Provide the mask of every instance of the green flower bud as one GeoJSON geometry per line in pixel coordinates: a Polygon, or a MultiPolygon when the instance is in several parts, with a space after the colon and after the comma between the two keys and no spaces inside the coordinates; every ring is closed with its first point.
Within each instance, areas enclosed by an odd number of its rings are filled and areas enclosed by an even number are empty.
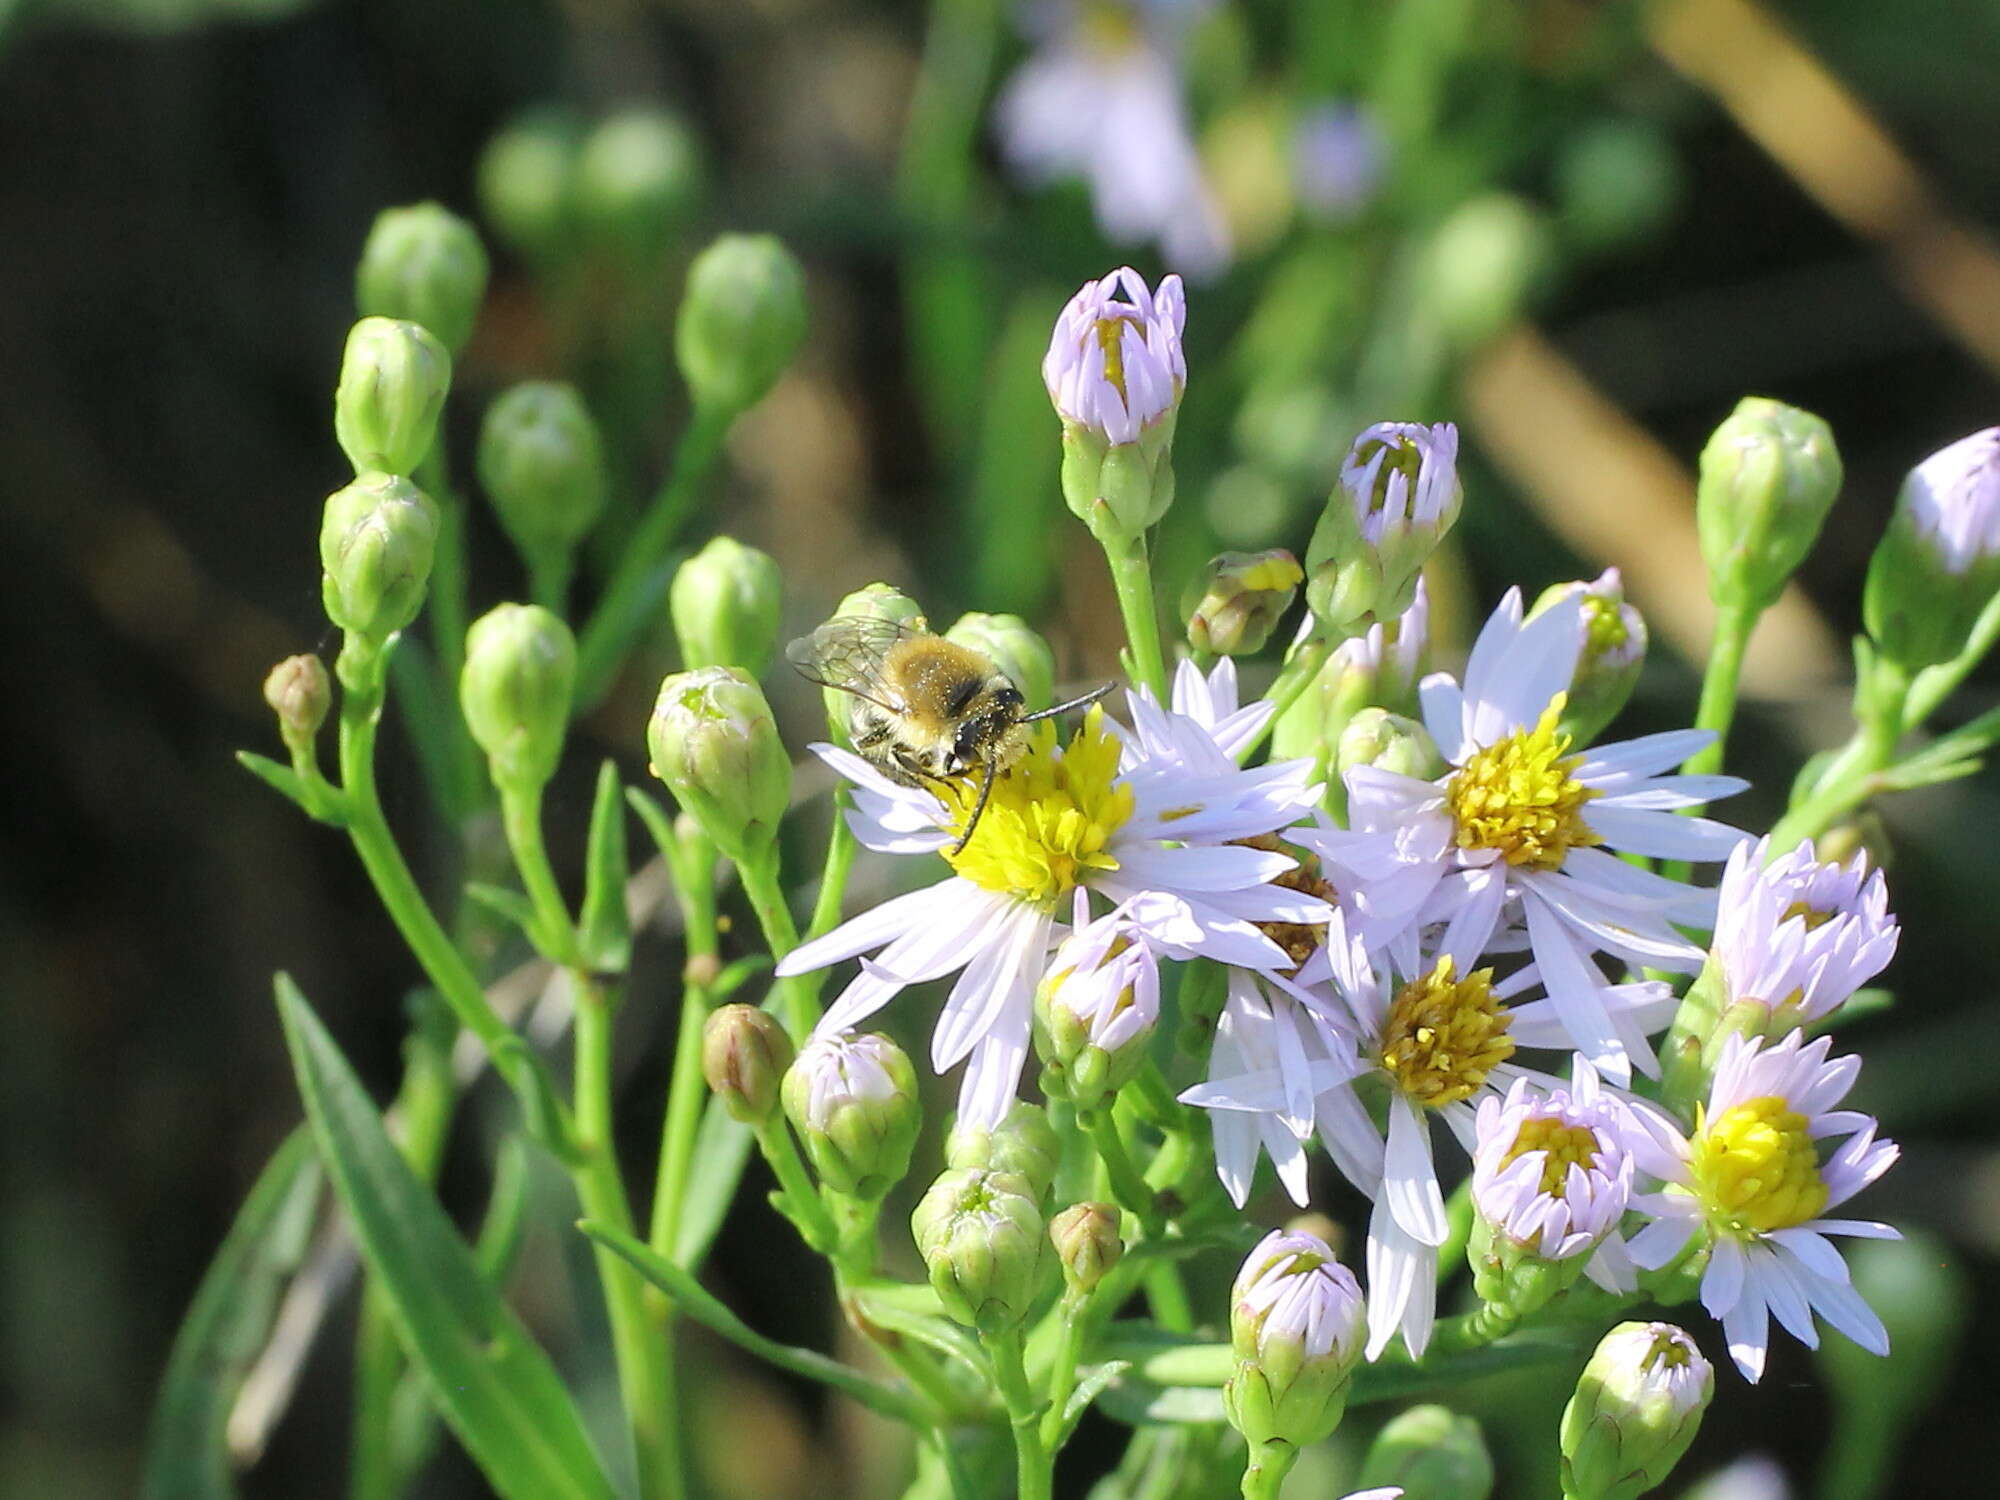
{"type": "Polygon", "coordinates": [[[1576,581],[1549,586],[1537,600],[1527,616],[1532,619],[1561,600],[1577,599],[1583,611],[1585,632],[1558,730],[1578,745],[1589,744],[1613,721],[1629,699],[1642,673],[1649,636],[1642,615],[1624,600],[1621,573],[1614,566],[1589,583],[1576,581]]]}
{"type": "Polygon", "coordinates": [[[1519,197],[1495,191],[1463,202],[1440,224],[1418,262],[1416,274],[1416,304],[1427,311],[1451,346],[1464,351],[1485,344],[1520,316],[1551,257],[1552,235],[1545,217],[1519,197]]]}
{"type": "Polygon", "coordinates": [[[432,447],[451,378],[451,357],[440,340],[419,324],[380,317],[365,317],[354,325],[347,340],[335,400],[335,437],[358,475],[378,471],[393,474],[412,474],[432,447]]]}
{"type": "Polygon", "coordinates": [[[1068,1290],[1078,1295],[1087,1295],[1094,1290],[1105,1274],[1117,1264],[1123,1253],[1120,1210],[1113,1205],[1084,1201],[1057,1214],[1050,1224],[1050,1238],[1068,1290]]]}
{"type": "Polygon", "coordinates": [[[708,667],[667,676],[663,681],[648,732],[652,768],[721,853],[736,863],[768,854],[789,801],[792,767],[767,703],[757,685],[738,668],[708,667]]]}
{"type": "Polygon", "coordinates": [[[1100,1109],[1144,1068],[1160,1011],[1158,961],[1148,944],[1114,917],[1082,926],[1061,945],[1036,993],[1034,1042],[1044,1065],[1044,1090],[1069,1100],[1078,1110],[1100,1109]]]}
{"type": "Polygon", "coordinates": [[[1971,1327],[1972,1291],[1966,1271],[1948,1245],[1921,1230],[1907,1230],[1901,1240],[1856,1240],[1846,1252],[1853,1290],[1878,1314],[1888,1335],[1889,1353],[1878,1357],[1842,1335],[1825,1339],[1815,1355],[1835,1399],[1835,1422],[1867,1424],[1888,1445],[1904,1435],[1943,1393],[1971,1327]]]}
{"type": "Polygon", "coordinates": [[[703,190],[703,164],[698,142],[683,121],[661,110],[633,109],[612,116],[598,125],[585,142],[576,168],[576,202],[582,226],[596,241],[639,266],[657,260],[695,216],[703,190]]]}
{"type": "Polygon", "coordinates": [[[1767,398],[1744,398],[1710,437],[1701,454],[1697,501],[1698,533],[1713,599],[1721,607],[1761,611],[1771,604],[1811,549],[1842,483],[1842,465],[1829,427],[1815,415],[1767,398]]]}
{"type": "Polygon", "coordinates": [[[1053,703],[1055,673],[1053,653],[1047,643],[1017,615],[973,612],[961,616],[944,634],[950,640],[987,654],[1023,694],[1025,707],[1032,712],[1053,703]]]}
{"type": "Polygon", "coordinates": [[[331,688],[329,675],[319,657],[308,654],[288,657],[271,670],[263,685],[264,698],[277,715],[282,739],[294,753],[309,749],[331,707],[331,688]]]}
{"type": "Polygon", "coordinates": [[[1012,1174],[1027,1182],[1038,1201],[1046,1196],[1054,1180],[1061,1153],[1061,1145],[1042,1107],[1024,1100],[1015,1100],[998,1124],[988,1131],[956,1123],[948,1136],[944,1155],[948,1168],[1012,1174]]]}
{"type": "Polygon", "coordinates": [[[1263,649],[1285,612],[1290,608],[1304,575],[1297,558],[1281,548],[1254,553],[1225,552],[1212,559],[1203,571],[1191,580],[1180,601],[1189,644],[1194,650],[1233,656],[1254,654],[1263,649]]]}
{"type": "Polygon", "coordinates": [[[566,383],[529,382],[513,386],[489,406],[482,427],[477,456],[479,478],[502,525],[530,565],[567,571],[570,554],[602,514],[607,498],[606,472],[598,429],[578,392],[566,383]]]}
{"type": "Polygon", "coordinates": [[[489,266],[485,250],[473,226],[436,203],[426,202],[406,207],[387,209],[378,214],[364,247],[356,275],[356,301],[359,314],[411,321],[430,331],[454,355],[463,350],[471,335],[487,285],[489,266]]]}
{"type": "Polygon", "coordinates": [[[421,608],[433,560],[438,521],[434,501],[407,479],[385,473],[368,473],[327,498],[320,536],[324,607],[330,621],[343,630],[379,644],[411,622],[421,608]]]}
{"type": "Polygon", "coordinates": [[[1015,1328],[1025,1319],[1041,1291],[1053,1253],[1031,1183],[1016,1175],[975,1169],[952,1169],[939,1177],[913,1213],[912,1229],[933,1287],[951,1318],[986,1333],[999,1333],[1015,1328]]]}
{"type": "Polygon", "coordinates": [[[881,1034],[836,1033],[810,1040],[783,1076],[782,1105],[824,1185],[836,1193],[872,1201],[886,1194],[907,1172],[921,1123],[916,1076],[905,1051],[881,1034]]]}
{"type": "Polygon", "coordinates": [[[768,668],[776,647],[782,587],[779,569],[770,555],[725,536],[718,536],[679,566],[670,587],[669,606],[683,661],[690,667],[716,665],[737,666],[756,678],[768,668]]]}
{"type": "Polygon", "coordinates": [[[582,124],[570,110],[539,108],[525,112],[492,138],[480,158],[477,186],[485,218],[504,242],[527,259],[546,266],[560,260],[570,247],[576,219],[577,167],[582,137],[582,124]]]}
{"type": "Polygon", "coordinates": [[[1634,1500],[1664,1482],[1693,1440],[1713,1391],[1713,1370],[1686,1332],[1666,1323],[1624,1322],[1605,1335],[1583,1371],[1561,1422],[1562,1486],[1564,1500],[1634,1500]]]}
{"type": "Polygon", "coordinates": [[[1422,780],[1432,780],[1444,775],[1445,762],[1434,740],[1421,722],[1371,706],[1355,713],[1340,733],[1336,749],[1336,766],[1341,775],[1358,766],[1375,766],[1422,780]]]}
{"type": "Polygon", "coordinates": [[[795,1048],[783,1028],[773,1016],[751,1005],[733,1004],[720,1007],[710,1015],[703,1031],[702,1064],[705,1080],[733,1118],[748,1123],[761,1123],[772,1119],[779,1108],[782,1081],[795,1060],[795,1048]]]}
{"type": "Polygon", "coordinates": [[[460,679],[460,703],[471,737],[487,755],[494,785],[532,790],[547,784],[559,760],[571,710],[576,668],[576,648],[570,629],[558,616],[538,605],[500,604],[472,624],[467,634],[465,660],[460,679]]]}
{"type": "Polygon", "coordinates": [[[808,326],[803,272],[794,256],[773,236],[724,235],[703,251],[692,264],[677,321],[675,345],[681,372],[698,406],[726,413],[742,412],[763,399],[798,351],[808,326]]]}
{"type": "Polygon", "coordinates": [[[1957,441],[1924,460],[1905,478],[1889,528],[1871,559],[1863,599],[1864,621],[1882,656],[1908,673],[1959,655],[1979,617],[2000,590],[2000,426],[1957,441]]]}
{"type": "Polygon", "coordinates": [[[1440,1405],[1418,1405],[1398,1415],[1382,1428],[1364,1460],[1359,1481],[1362,1488],[1401,1486],[1405,1500],[1487,1500],[1494,1485],[1494,1468],[1476,1420],[1459,1416],[1440,1405]]]}
{"type": "Polygon", "coordinates": [[[1352,1371],[1361,1356],[1366,1333],[1364,1305],[1357,1281],[1322,1240],[1300,1231],[1273,1231],[1249,1254],[1233,1285],[1231,1299],[1231,1341],[1236,1363],[1224,1390],[1225,1414],[1255,1450],[1271,1442],[1301,1447],[1325,1438],[1337,1427],[1343,1415],[1352,1371]]]}

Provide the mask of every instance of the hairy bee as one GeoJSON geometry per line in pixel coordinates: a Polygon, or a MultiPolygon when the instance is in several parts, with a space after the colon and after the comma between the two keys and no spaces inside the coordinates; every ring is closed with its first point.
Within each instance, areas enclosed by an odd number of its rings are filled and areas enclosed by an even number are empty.
{"type": "Polygon", "coordinates": [[[808,680],[853,696],[848,729],[855,750],[900,785],[942,787],[958,797],[958,778],[983,769],[977,801],[953,854],[965,848],[985,808],[995,779],[1019,758],[1027,742],[1022,726],[1085,706],[1110,692],[1112,684],[1040,712],[1027,713],[1020,688],[986,654],[911,625],[876,617],[837,617],[787,646],[787,658],[808,680]]]}

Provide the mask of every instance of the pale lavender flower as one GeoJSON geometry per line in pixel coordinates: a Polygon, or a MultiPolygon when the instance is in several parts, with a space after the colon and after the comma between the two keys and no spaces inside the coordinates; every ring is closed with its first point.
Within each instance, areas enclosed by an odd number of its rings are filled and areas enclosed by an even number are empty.
{"type": "Polygon", "coordinates": [[[1990,427],[1951,444],[1922,461],[1908,474],[1900,498],[1917,532],[1934,546],[1948,572],[1965,573],[1974,563],[2000,552],[2000,426],[1990,427]]]}
{"type": "Polygon", "coordinates": [[[1462,506],[1462,488],[1457,473],[1458,432],[1454,424],[1383,422],[1371,425],[1356,438],[1340,469],[1340,484],[1353,508],[1362,539],[1378,548],[1405,530],[1433,528],[1440,533],[1449,528],[1462,506]]]}
{"type": "Polygon", "coordinates": [[[1125,904],[1093,920],[1090,916],[1086,893],[1080,887],[1075,893],[1072,933],[1056,948],[1045,984],[1046,1008],[1078,1045],[1093,1046],[1106,1053],[1117,1053],[1148,1035],[1159,1021],[1159,960],[1143,928],[1133,922],[1125,904]]]}
{"type": "Polygon", "coordinates": [[[1271,1231],[1247,1256],[1231,1289],[1232,1324],[1257,1345],[1279,1340],[1298,1344],[1304,1359],[1334,1358],[1341,1365],[1351,1365],[1359,1354],[1364,1331],[1363,1296],[1356,1278],[1322,1239],[1300,1230],[1271,1231]]]}
{"type": "Polygon", "coordinates": [[[1772,1014],[1774,1024],[1785,1028],[1812,1023],[1829,1014],[1885,967],[1896,952],[1900,928],[1888,909],[1886,883],[1880,869],[1871,871],[1864,851],[1844,864],[1816,861],[1810,841],[1773,860],[1768,839],[1739,846],[1731,855],[1722,880],[1712,952],[1721,972],[1724,1005],[1759,1004],[1772,1014]]]}
{"type": "Polygon", "coordinates": [[[1362,107],[1343,101],[1312,106],[1299,120],[1293,134],[1293,180],[1301,202],[1313,214],[1332,221],[1349,218],[1368,205],[1378,191],[1386,165],[1387,146],[1372,116],[1362,107]]]}
{"type": "Polygon", "coordinates": [[[1112,446],[1136,442],[1144,430],[1178,406],[1187,375],[1181,340],[1185,314],[1185,297],[1180,277],[1169,274],[1152,293],[1137,272],[1126,266],[1083,286],[1058,317],[1042,369],[1050,398],[1063,419],[1091,430],[1112,446]]]}

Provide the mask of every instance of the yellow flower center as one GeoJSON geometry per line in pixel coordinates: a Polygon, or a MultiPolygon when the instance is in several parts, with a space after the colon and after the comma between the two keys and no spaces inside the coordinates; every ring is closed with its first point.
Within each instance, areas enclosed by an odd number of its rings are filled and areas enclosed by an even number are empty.
{"type": "Polygon", "coordinates": [[[1468,1098],[1480,1088],[1492,1068],[1510,1058],[1516,1047],[1508,1032],[1512,1017],[1506,1005],[1491,993],[1491,969],[1477,970],[1461,980],[1455,978],[1452,958],[1443,956],[1428,976],[1405,984],[1391,1004],[1384,1028],[1380,1060],[1400,1091],[1419,1107],[1436,1108],[1468,1098]]]}
{"type": "Polygon", "coordinates": [[[1767,1096],[1732,1106],[1710,1121],[1705,1110],[1698,1110],[1690,1164],[1695,1193],[1713,1225],[1734,1234],[1759,1233],[1795,1226],[1819,1216],[1828,1197],[1806,1118],[1781,1097],[1767,1096]]]}
{"type": "Polygon", "coordinates": [[[1122,354],[1122,332],[1131,322],[1124,317],[1099,318],[1094,324],[1094,333],[1103,351],[1105,366],[1104,371],[1106,379],[1123,399],[1127,396],[1122,354]]]}
{"type": "Polygon", "coordinates": [[[1533,729],[1521,729],[1475,754],[1449,779],[1445,802],[1456,824],[1456,844],[1463,849],[1495,849],[1509,865],[1546,871],[1560,868],[1569,849],[1601,842],[1580,813],[1594,793],[1572,776],[1582,757],[1567,755],[1570,739],[1556,728],[1567,695],[1557,694],[1533,729]]]}
{"type": "Polygon", "coordinates": [[[1546,1151],[1540,1189],[1544,1195],[1565,1198],[1567,1170],[1572,1163],[1588,1168],[1596,1164],[1599,1144],[1594,1133],[1586,1127],[1567,1123],[1561,1119],[1536,1117],[1525,1121],[1501,1165],[1508,1165],[1529,1152],[1546,1151]]]}
{"type": "Polygon", "coordinates": [[[1822,910],[1803,901],[1797,901],[1788,906],[1781,916],[1780,921],[1786,921],[1796,918],[1802,919],[1808,932],[1814,931],[1828,922],[1833,920],[1837,913],[1829,910],[1822,910]]]}
{"type": "Polygon", "coordinates": [[[1642,1367],[1648,1371],[1661,1368],[1678,1369],[1688,1365],[1694,1352],[1684,1335],[1671,1328],[1663,1328],[1653,1336],[1652,1343],[1641,1359],[1642,1367]]]}
{"type": "Polygon", "coordinates": [[[1592,659],[1600,658],[1622,649],[1628,644],[1629,632],[1621,610],[1612,601],[1586,592],[1581,600],[1586,633],[1585,654],[1592,659]]]}
{"type": "MultiPolygon", "coordinates": [[[[1053,730],[1040,725],[1017,760],[995,778],[988,803],[964,848],[944,855],[959,875],[984,888],[1009,893],[1024,901],[1050,906],[1073,891],[1091,872],[1117,869],[1117,860],[1106,851],[1114,834],[1130,818],[1134,803],[1131,787],[1117,780],[1120,744],[1104,727],[1101,709],[1093,708],[1065,750],[1057,746],[1053,730]]],[[[954,830],[961,834],[977,803],[983,771],[974,771],[953,782],[954,830]]]]}

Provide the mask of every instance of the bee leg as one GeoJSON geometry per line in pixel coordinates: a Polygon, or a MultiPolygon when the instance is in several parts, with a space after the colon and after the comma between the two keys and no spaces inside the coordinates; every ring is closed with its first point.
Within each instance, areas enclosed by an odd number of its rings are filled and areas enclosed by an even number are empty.
{"type": "Polygon", "coordinates": [[[989,757],[985,763],[985,771],[980,793],[964,832],[958,842],[950,851],[953,856],[961,853],[969,842],[987,805],[997,772],[997,758],[989,757]]]}
{"type": "Polygon", "coordinates": [[[1018,722],[1025,723],[1048,719],[1090,705],[1109,694],[1114,689],[1115,683],[1106,683],[1090,692],[1068,701],[1034,713],[1022,716],[1018,722]]]}

